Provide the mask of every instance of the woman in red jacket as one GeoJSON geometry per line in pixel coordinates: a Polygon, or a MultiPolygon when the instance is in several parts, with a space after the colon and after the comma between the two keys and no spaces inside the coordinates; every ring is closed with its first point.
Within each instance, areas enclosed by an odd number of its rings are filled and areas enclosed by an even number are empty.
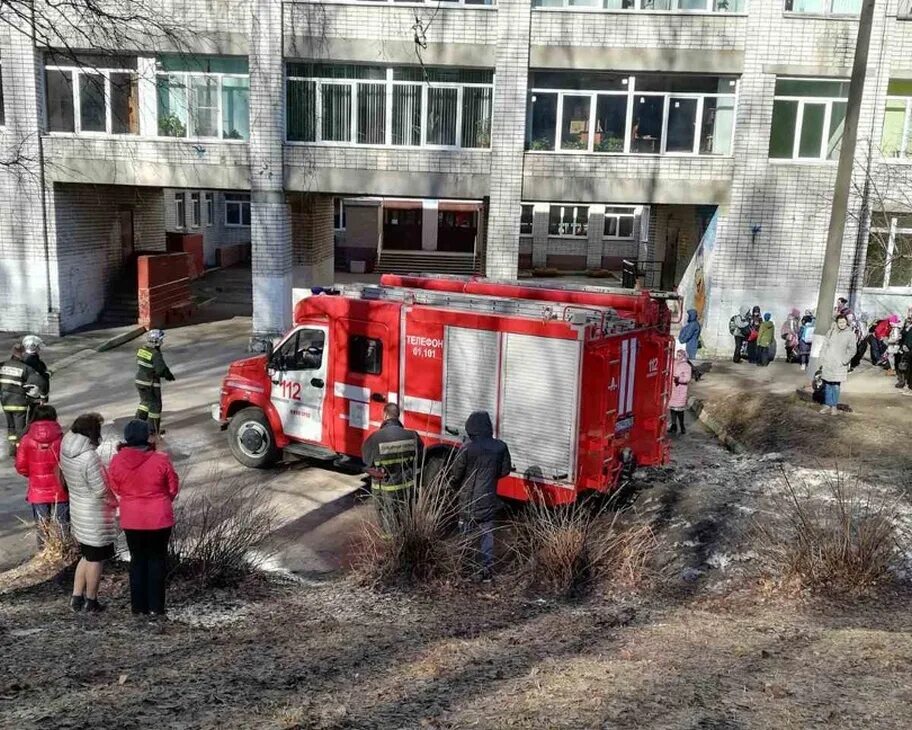
{"type": "Polygon", "coordinates": [[[19,444],[15,460],[16,471],[28,479],[27,500],[31,505],[36,526],[39,551],[44,547],[47,531],[52,520],[57,522],[65,537],[69,531],[69,498],[59,469],[61,440],[63,436],[54,407],[44,404],[35,407],[32,422],[19,444]]]}
{"type": "Polygon", "coordinates": [[[168,543],[174,522],[172,504],[179,491],[178,477],[168,456],[154,450],[154,444],[150,444],[150,433],[147,421],[131,420],[124,429],[124,440],[109,466],[108,473],[111,487],[119,503],[121,527],[125,533],[131,557],[130,570],[130,582],[132,611],[135,616],[146,615],[153,619],[164,617],[168,543]]]}

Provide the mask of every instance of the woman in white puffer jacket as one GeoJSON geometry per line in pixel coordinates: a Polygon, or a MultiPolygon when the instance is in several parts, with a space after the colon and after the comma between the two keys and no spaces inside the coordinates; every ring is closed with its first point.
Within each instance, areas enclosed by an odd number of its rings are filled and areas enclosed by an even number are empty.
{"type": "Polygon", "coordinates": [[[115,499],[108,485],[107,477],[97,450],[101,440],[102,415],[90,412],[78,417],[62,440],[60,465],[70,496],[71,530],[79,545],[82,558],[76,568],[71,606],[74,611],[99,612],[105,607],[96,600],[104,561],[114,557],[114,545],[117,533],[115,523],[115,499]]]}

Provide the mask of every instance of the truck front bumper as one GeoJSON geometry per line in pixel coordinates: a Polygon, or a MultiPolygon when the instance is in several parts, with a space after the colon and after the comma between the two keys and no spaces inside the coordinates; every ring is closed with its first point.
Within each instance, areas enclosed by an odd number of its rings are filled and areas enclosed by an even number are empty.
{"type": "Polygon", "coordinates": [[[221,430],[225,430],[228,425],[228,421],[222,419],[221,414],[220,403],[214,403],[209,406],[211,418],[219,424],[221,430]]]}

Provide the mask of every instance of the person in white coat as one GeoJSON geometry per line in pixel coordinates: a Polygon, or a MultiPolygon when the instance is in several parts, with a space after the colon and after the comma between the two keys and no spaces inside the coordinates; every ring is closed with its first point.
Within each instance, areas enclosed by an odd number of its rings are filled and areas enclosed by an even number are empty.
{"type": "Polygon", "coordinates": [[[84,608],[87,613],[98,613],[105,608],[97,599],[104,561],[115,557],[114,545],[117,535],[114,516],[116,501],[109,487],[107,477],[97,450],[101,440],[102,417],[95,412],[79,416],[62,440],[60,466],[69,491],[72,533],[79,545],[81,557],[76,569],[70,606],[76,613],[84,608]]]}
{"type": "Polygon", "coordinates": [[[849,321],[844,313],[836,315],[835,325],[830,329],[820,355],[821,378],[824,385],[824,405],[820,412],[837,415],[841,384],[847,379],[848,375],[850,362],[856,351],[857,343],[855,333],[849,325],[849,321]]]}

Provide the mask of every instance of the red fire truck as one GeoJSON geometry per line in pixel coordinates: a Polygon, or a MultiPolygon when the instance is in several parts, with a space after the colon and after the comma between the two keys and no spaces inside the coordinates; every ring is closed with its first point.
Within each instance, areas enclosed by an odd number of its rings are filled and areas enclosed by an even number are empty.
{"type": "Polygon", "coordinates": [[[277,461],[283,451],[316,458],[358,457],[365,437],[380,424],[385,403],[399,404],[405,426],[420,432],[427,447],[426,470],[438,465],[462,442],[465,419],[475,409],[490,412],[497,436],[509,443],[515,471],[498,485],[502,496],[518,499],[540,498],[554,504],[573,502],[581,491],[612,491],[626,467],[663,463],[667,458],[666,415],[671,376],[673,341],[668,333],[668,311],[664,301],[641,292],[600,292],[474,280],[473,286],[491,287],[482,293],[466,293],[467,280],[416,277],[400,286],[351,286],[310,296],[296,304],[293,327],[269,353],[233,362],[223,382],[216,418],[228,432],[231,451],[242,464],[263,469],[277,461]]]}

